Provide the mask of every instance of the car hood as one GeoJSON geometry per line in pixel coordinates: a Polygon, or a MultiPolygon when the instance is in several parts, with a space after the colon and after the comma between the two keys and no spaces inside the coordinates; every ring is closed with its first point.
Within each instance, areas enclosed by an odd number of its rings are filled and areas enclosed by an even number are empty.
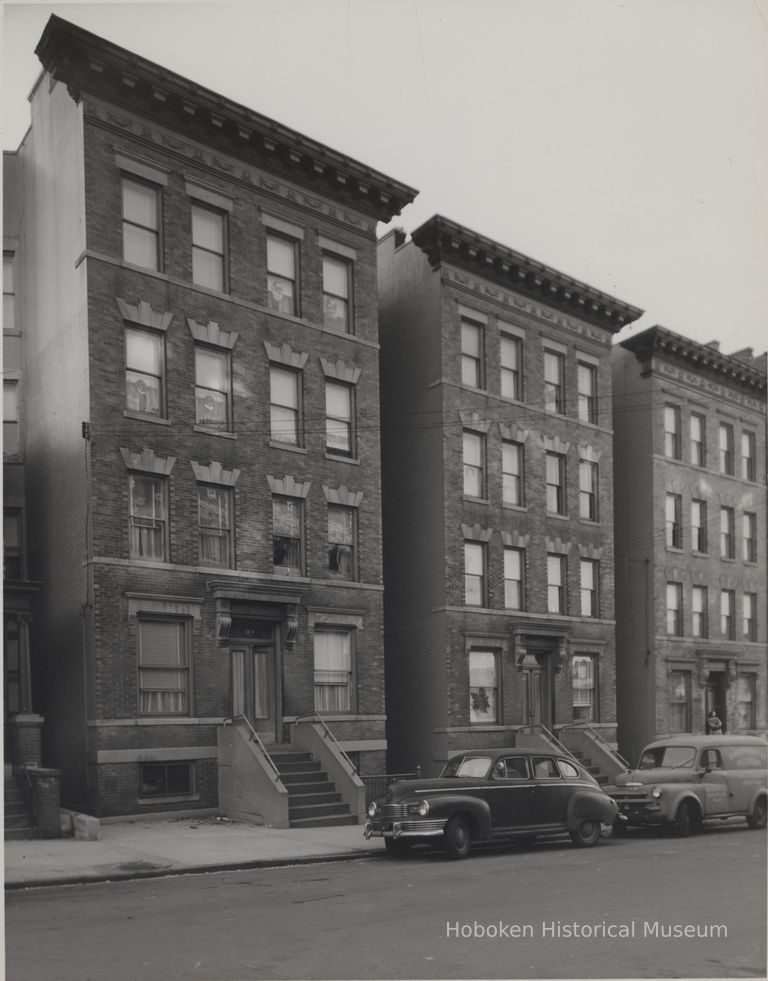
{"type": "Polygon", "coordinates": [[[625,787],[633,782],[645,785],[652,785],[660,783],[689,783],[697,777],[697,771],[692,767],[679,768],[662,767],[656,768],[629,771],[617,776],[615,780],[615,787],[625,787]]]}
{"type": "Polygon", "coordinates": [[[385,800],[391,802],[397,802],[407,798],[422,796],[436,791],[447,792],[455,791],[459,792],[471,788],[475,789],[489,782],[484,778],[437,778],[399,780],[392,784],[388,789],[385,800]]]}

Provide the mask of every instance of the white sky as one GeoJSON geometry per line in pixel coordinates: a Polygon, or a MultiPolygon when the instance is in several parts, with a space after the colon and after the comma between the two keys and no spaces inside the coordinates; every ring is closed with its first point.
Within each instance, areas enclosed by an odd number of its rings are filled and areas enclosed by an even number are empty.
{"type": "Polygon", "coordinates": [[[410,232],[436,212],[648,311],[631,332],[658,323],[703,343],[718,339],[726,354],[751,345],[759,354],[768,348],[768,316],[760,295],[768,273],[768,0],[271,0],[150,3],[3,3],[3,148],[15,149],[28,125],[27,97],[40,68],[33,50],[52,12],[421,190],[418,198],[394,222],[410,232]]]}

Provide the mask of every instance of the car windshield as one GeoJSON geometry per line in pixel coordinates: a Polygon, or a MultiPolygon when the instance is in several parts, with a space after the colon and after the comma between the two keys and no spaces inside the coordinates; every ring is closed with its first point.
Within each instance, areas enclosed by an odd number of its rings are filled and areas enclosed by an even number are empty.
{"type": "Polygon", "coordinates": [[[693,747],[681,746],[662,746],[647,749],[642,753],[638,769],[651,769],[663,767],[667,768],[692,767],[694,763],[696,752],[693,747]]]}
{"type": "Polygon", "coordinates": [[[482,778],[487,776],[490,768],[491,762],[490,758],[486,757],[459,757],[449,761],[445,766],[441,774],[442,777],[459,777],[482,778]]]}

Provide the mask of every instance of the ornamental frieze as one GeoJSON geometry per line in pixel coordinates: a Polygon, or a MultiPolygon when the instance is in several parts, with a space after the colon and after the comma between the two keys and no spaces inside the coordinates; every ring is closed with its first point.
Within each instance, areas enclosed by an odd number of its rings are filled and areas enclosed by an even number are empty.
{"type": "Polygon", "coordinates": [[[703,392],[727,402],[747,408],[760,413],[764,412],[764,403],[734,390],[719,382],[714,381],[699,374],[671,364],[654,356],[651,363],[651,370],[659,375],[690,387],[699,392],[703,392]]]}
{"type": "Polygon", "coordinates": [[[165,152],[169,150],[210,170],[220,172],[228,178],[265,191],[278,197],[366,233],[374,234],[374,223],[359,215],[334,206],[286,182],[270,176],[257,168],[209,151],[190,141],[173,137],[130,116],[118,113],[90,101],[84,103],[84,111],[91,121],[118,128],[133,138],[141,138],[165,152]]]}

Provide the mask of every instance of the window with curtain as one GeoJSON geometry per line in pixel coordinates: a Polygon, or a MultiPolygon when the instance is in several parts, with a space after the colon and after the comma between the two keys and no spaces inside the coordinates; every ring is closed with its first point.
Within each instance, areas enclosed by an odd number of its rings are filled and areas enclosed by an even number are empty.
{"type": "Polygon", "coordinates": [[[744,431],[741,437],[741,444],[742,478],[753,482],[756,478],[756,436],[754,432],[744,431]]]}
{"type": "Polygon", "coordinates": [[[692,588],[692,632],[693,636],[703,638],[708,636],[708,592],[707,587],[694,585],[692,588]]]}
{"type": "Polygon", "coordinates": [[[324,324],[326,328],[345,333],[351,333],[351,295],[352,267],[350,262],[333,255],[325,254],[323,258],[322,266],[323,276],[323,298],[324,324]]]}
{"type": "Polygon", "coordinates": [[[195,349],[195,375],[196,424],[205,428],[226,431],[231,431],[231,356],[229,351],[218,350],[197,345],[195,349]]]}
{"type": "Polygon", "coordinates": [[[572,687],[573,721],[597,721],[596,705],[597,701],[596,666],[596,657],[592,655],[575,655],[572,659],[572,687]]]}
{"type": "Polygon", "coordinates": [[[328,505],[328,567],[332,577],[348,580],[355,580],[355,537],[356,511],[352,508],[336,505],[328,505]]]}
{"type": "Polygon", "coordinates": [[[693,550],[702,553],[707,553],[707,506],[705,501],[694,499],[691,503],[691,518],[692,546],[693,550]]]}
{"type": "Polygon", "coordinates": [[[164,416],[165,386],[164,382],[165,368],[165,340],[162,334],[128,326],[125,331],[126,349],[126,408],[132,411],[157,416],[164,416]]]}
{"type": "Polygon", "coordinates": [[[681,440],[680,411],[679,407],[667,404],[664,408],[664,453],[666,457],[674,459],[679,459],[681,454],[681,440]]]}
{"type": "Polygon", "coordinates": [[[469,655],[469,685],[470,707],[470,724],[496,724],[498,720],[498,684],[497,655],[495,651],[472,650],[469,655]]]}
{"type": "Polygon", "coordinates": [[[165,478],[141,474],[130,474],[129,479],[129,503],[130,557],[164,562],[167,557],[167,503],[165,478]]]}
{"type": "Polygon", "coordinates": [[[757,683],[756,674],[741,673],[737,679],[736,690],[736,700],[735,729],[740,730],[754,730],[756,725],[755,710],[757,683]]]}
{"type": "Polygon", "coordinates": [[[671,671],[669,677],[670,732],[692,732],[691,719],[691,673],[687,671],[671,671]]]}
{"type": "Polygon", "coordinates": [[[268,309],[295,316],[299,316],[297,281],[297,241],[268,232],[266,239],[267,247],[267,305],[268,309]]]}
{"type": "Polygon", "coordinates": [[[503,503],[521,507],[525,505],[524,484],[524,448],[522,444],[505,440],[502,445],[502,477],[503,503]]]}
{"type": "Polygon", "coordinates": [[[297,498],[273,497],[273,568],[275,572],[290,575],[303,575],[303,501],[297,498]]]}
{"type": "Polygon", "coordinates": [[[558,554],[548,554],[547,560],[548,613],[566,613],[566,557],[558,554]]]}
{"type": "Polygon", "coordinates": [[[683,632],[683,612],[682,608],[683,592],[683,588],[681,583],[673,582],[666,583],[666,604],[667,634],[671,636],[682,636],[683,632]]]}
{"type": "Polygon", "coordinates": [[[479,498],[485,498],[485,434],[464,430],[463,435],[463,495],[479,498]]]}
{"type": "Polygon", "coordinates": [[[484,606],[486,601],[485,596],[485,570],[486,560],[484,543],[476,542],[465,542],[464,547],[465,573],[464,577],[465,587],[465,604],[473,606],[484,606]]]}
{"type": "Polygon", "coordinates": [[[202,565],[210,565],[226,567],[232,567],[233,550],[232,492],[230,488],[210,485],[198,485],[199,539],[199,560],[202,565]]]}
{"type": "Polygon", "coordinates": [[[696,466],[703,467],[706,461],[706,421],[704,416],[693,412],[690,417],[690,455],[691,463],[696,466]]]}
{"type": "Polygon", "coordinates": [[[728,639],[734,639],[735,635],[735,591],[731,590],[721,590],[720,598],[721,618],[721,634],[728,639]]]}
{"type": "Polygon", "coordinates": [[[353,709],[352,686],[352,631],[315,628],[314,634],[314,698],[315,710],[320,713],[338,713],[349,712],[353,709]]]}
{"type": "Polygon", "coordinates": [[[757,593],[746,592],[743,596],[743,616],[742,633],[745,640],[752,641],[757,640],[757,593]]]}
{"type": "Polygon", "coordinates": [[[189,713],[190,701],[190,680],[187,621],[181,620],[140,619],[138,621],[139,667],[139,710],[141,715],[184,715],[189,713]]]}
{"type": "Polygon", "coordinates": [[[743,559],[747,562],[753,563],[757,562],[757,514],[749,512],[744,512],[743,517],[743,559]]]}
{"type": "Polygon", "coordinates": [[[733,450],[734,446],[734,433],[733,426],[722,422],[719,427],[719,454],[720,472],[731,476],[734,472],[733,450]]]}
{"type": "Polygon", "coordinates": [[[674,493],[667,493],[665,502],[666,516],[666,546],[670,548],[682,549],[682,495],[674,493]]]}
{"type": "Polygon", "coordinates": [[[735,558],[735,543],[734,539],[735,517],[734,509],[730,507],[721,507],[720,516],[721,536],[721,557],[731,559],[735,558]]]}
{"type": "Polygon", "coordinates": [[[504,570],[505,604],[506,609],[524,610],[524,551],[518,548],[506,547],[504,551],[504,570]]]}
{"type": "Polygon", "coordinates": [[[594,618],[599,616],[599,561],[590,559],[582,559],[580,563],[581,595],[581,616],[594,618]]]}
{"type": "Polygon", "coordinates": [[[346,384],[328,380],[326,384],[326,449],[328,453],[350,457],[354,455],[353,408],[353,388],[346,384]]]}

